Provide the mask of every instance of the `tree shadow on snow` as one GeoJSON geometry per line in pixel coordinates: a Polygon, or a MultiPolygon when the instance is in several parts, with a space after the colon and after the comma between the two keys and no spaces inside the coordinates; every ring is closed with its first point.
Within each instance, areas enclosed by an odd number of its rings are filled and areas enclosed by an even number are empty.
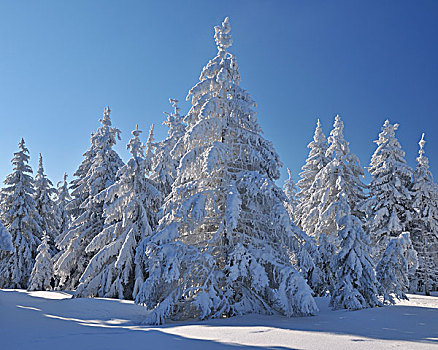
{"type": "MultiPolygon", "coordinates": [[[[211,320],[203,322],[189,322],[174,324],[167,324],[161,327],[171,327],[187,325],[203,325],[209,327],[262,327],[270,329],[278,329],[296,331],[337,334],[383,340],[422,342],[438,345],[438,309],[434,308],[415,306],[395,305],[355,311],[341,310],[331,311],[328,306],[328,299],[318,303],[321,312],[315,316],[290,318],[279,316],[251,315],[241,316],[223,320],[211,320]]],[[[350,339],[354,342],[363,342],[367,339],[350,339]]]]}

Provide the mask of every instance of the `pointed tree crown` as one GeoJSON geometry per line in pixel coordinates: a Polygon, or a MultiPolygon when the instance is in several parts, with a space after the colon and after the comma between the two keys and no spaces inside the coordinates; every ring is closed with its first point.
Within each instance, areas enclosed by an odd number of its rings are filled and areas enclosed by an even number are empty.
{"type": "Polygon", "coordinates": [[[142,131],[138,129],[138,125],[137,123],[136,127],[137,128],[130,133],[134,136],[130,139],[130,140],[127,146],[127,148],[131,154],[134,159],[141,158],[145,157],[144,156],[144,148],[145,148],[144,144],[140,141],[139,137],[142,132],[142,131]]]}

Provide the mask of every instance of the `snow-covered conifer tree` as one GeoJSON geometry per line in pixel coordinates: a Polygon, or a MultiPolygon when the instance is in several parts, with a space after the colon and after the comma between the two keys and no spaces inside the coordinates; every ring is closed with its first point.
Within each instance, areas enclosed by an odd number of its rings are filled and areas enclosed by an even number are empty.
{"type": "Polygon", "coordinates": [[[171,187],[176,176],[179,161],[178,152],[174,148],[178,141],[180,139],[184,136],[185,128],[180,113],[180,109],[178,105],[178,100],[174,99],[168,99],[175,111],[171,113],[164,113],[167,115],[167,119],[163,124],[168,125],[168,135],[166,139],[155,144],[155,151],[153,159],[152,171],[150,177],[153,180],[157,183],[158,188],[162,193],[164,199],[171,191],[171,187]]]}
{"type": "Polygon", "coordinates": [[[239,86],[240,76],[235,57],[227,51],[231,44],[230,24],[227,17],[220,26],[215,27],[215,37],[219,53],[203,69],[199,82],[190,91],[187,97],[192,99],[192,108],[184,119],[187,124],[187,131],[179,141],[178,150],[183,153],[175,181],[164,205],[162,218],[156,233],[146,238],[139,248],[139,254],[145,254],[149,257],[146,270],[148,276],[135,300],[153,310],[148,315],[148,322],[160,323],[169,318],[179,319],[196,318],[202,319],[238,315],[248,313],[268,313],[279,312],[289,316],[313,314],[317,309],[306,281],[290,262],[291,253],[287,248],[292,236],[290,220],[283,203],[285,199],[283,191],[275,185],[274,180],[279,177],[280,160],[271,143],[263,138],[253,109],[255,103],[248,93],[239,86]]]}
{"type": "Polygon", "coordinates": [[[11,236],[8,231],[4,228],[3,224],[0,221],[0,250],[3,251],[12,252],[14,248],[12,242],[11,236]]]}
{"type": "MultiPolygon", "coordinates": [[[[106,227],[97,235],[93,239],[86,248],[86,252],[94,254],[80,280],[76,295],[80,297],[87,296],[113,297],[121,299],[132,299],[134,290],[135,272],[135,266],[134,261],[136,249],[140,241],[151,234],[156,222],[156,214],[160,201],[160,194],[150,179],[146,178],[146,174],[151,170],[151,152],[147,150],[148,159],[144,159],[144,147],[139,138],[141,132],[137,127],[132,133],[133,137],[127,146],[133,157],[118,171],[118,181],[101,193],[98,197],[104,197],[105,205],[105,221],[106,227]]],[[[152,127],[148,145],[151,147],[152,127]]],[[[140,285],[144,281],[144,277],[140,277],[140,285]]]]}
{"type": "Polygon", "coordinates": [[[413,179],[411,187],[412,195],[412,206],[414,210],[413,217],[410,228],[412,242],[418,257],[418,268],[414,278],[412,280],[413,285],[411,289],[424,292],[428,296],[431,290],[438,288],[438,263],[437,259],[438,233],[438,188],[434,181],[430,171],[428,158],[424,154],[424,146],[426,142],[423,134],[419,143],[420,147],[416,168],[413,174],[413,179]]]}
{"type": "Polygon", "coordinates": [[[383,297],[385,303],[394,304],[395,302],[395,298],[408,300],[406,293],[408,292],[409,284],[409,280],[408,278],[410,266],[411,265],[416,263],[416,256],[410,237],[409,232],[405,232],[396,237],[391,238],[376,268],[376,272],[378,283],[379,294],[383,297]]]}
{"type": "Polygon", "coordinates": [[[328,139],[329,145],[325,156],[332,159],[318,172],[312,185],[312,192],[310,201],[316,205],[313,211],[312,220],[303,222],[306,231],[317,236],[320,256],[319,267],[323,274],[324,283],[321,290],[314,290],[319,295],[324,295],[327,290],[332,291],[337,279],[334,263],[334,258],[340,247],[340,242],[338,233],[343,227],[345,222],[356,224],[356,219],[342,219],[346,215],[354,215],[360,218],[362,215],[356,207],[366,198],[363,190],[365,186],[361,179],[364,173],[357,156],[351,153],[348,144],[343,135],[344,124],[338,114],[335,119],[334,126],[328,139]]]}
{"type": "Polygon", "coordinates": [[[389,241],[389,237],[397,237],[404,231],[409,230],[409,226],[411,218],[411,195],[409,188],[411,180],[412,170],[407,164],[404,158],[405,154],[394,132],[398,129],[399,124],[392,124],[386,120],[379,135],[379,139],[375,141],[377,148],[372,157],[369,169],[372,178],[369,187],[369,199],[364,203],[364,207],[367,214],[367,219],[366,228],[372,241],[374,249],[373,253],[375,263],[379,261],[389,241]]]}
{"type": "Polygon", "coordinates": [[[69,226],[71,219],[71,215],[67,209],[67,205],[71,202],[71,198],[68,187],[67,177],[68,177],[67,173],[64,173],[63,181],[58,182],[57,187],[57,193],[56,202],[57,212],[59,223],[59,231],[63,238],[62,233],[66,232],[69,226]]]}
{"type": "Polygon", "coordinates": [[[297,184],[299,191],[296,195],[298,202],[294,217],[295,223],[308,234],[315,237],[316,233],[314,230],[316,219],[317,207],[319,203],[311,201],[313,190],[312,186],[318,172],[327,165],[330,160],[330,158],[326,156],[328,145],[327,140],[322,130],[321,123],[318,119],[312,142],[309,143],[307,147],[310,149],[306,163],[302,168],[302,172],[299,174],[301,178],[297,184]]]}
{"type": "Polygon", "coordinates": [[[345,193],[340,193],[336,210],[336,223],[338,226],[338,237],[340,249],[334,260],[333,266],[335,275],[335,284],[331,294],[331,298],[330,305],[335,309],[339,309],[343,308],[352,310],[356,310],[370,307],[374,307],[380,304],[378,297],[376,276],[371,255],[370,239],[363,229],[361,220],[350,212],[350,206],[347,201],[345,193]]]}
{"type": "Polygon", "coordinates": [[[54,199],[56,192],[51,181],[49,180],[44,172],[42,155],[40,153],[39,158],[39,166],[34,181],[34,198],[37,210],[42,220],[40,224],[41,229],[49,236],[52,241],[59,235],[59,218],[57,214],[57,210],[54,199]]]}
{"type": "Polygon", "coordinates": [[[103,212],[104,208],[104,198],[98,196],[100,192],[114,184],[118,170],[124,163],[112,148],[120,137],[120,130],[112,126],[109,107],[105,107],[103,117],[100,121],[101,125],[91,136],[91,148],[84,154],[85,158],[75,173],[76,179],[72,181],[72,194],[73,200],[68,204],[67,208],[73,216],[73,220],[68,231],[57,242],[57,247],[63,251],[55,263],[55,273],[60,279],[60,288],[75,289],[93,254],[86,252],[86,248],[93,238],[103,230],[104,226],[103,212]]]}
{"type": "Polygon", "coordinates": [[[295,184],[293,183],[292,176],[290,169],[289,168],[287,169],[288,173],[288,179],[285,181],[283,189],[285,194],[287,198],[287,200],[285,204],[288,211],[292,220],[294,219],[294,214],[296,211],[296,207],[297,209],[298,202],[296,197],[297,191],[295,184]]]}
{"type": "Polygon", "coordinates": [[[50,290],[53,288],[54,276],[52,257],[50,251],[51,250],[49,242],[50,238],[46,233],[43,237],[41,244],[37,248],[38,253],[35,259],[35,263],[33,267],[28,286],[28,290],[50,290]]]}
{"type": "Polygon", "coordinates": [[[39,224],[42,220],[36,209],[36,204],[33,198],[34,190],[33,186],[32,169],[28,164],[29,158],[29,152],[22,138],[19,144],[19,151],[15,153],[12,160],[13,168],[13,172],[7,176],[4,182],[5,186],[2,190],[2,204],[3,222],[8,232],[10,233],[14,247],[12,254],[0,252],[0,288],[26,288],[32,269],[40,240],[42,234],[42,230],[39,224]]]}
{"type": "Polygon", "coordinates": [[[294,232],[292,241],[292,245],[294,253],[293,261],[299,270],[306,279],[310,287],[314,290],[318,290],[322,282],[322,277],[320,269],[316,264],[319,259],[319,255],[318,248],[314,239],[315,238],[309,236],[294,224],[294,216],[298,203],[296,199],[296,188],[292,180],[290,169],[287,169],[289,177],[285,182],[283,190],[286,196],[285,206],[289,214],[292,227],[291,231],[294,232]]]}

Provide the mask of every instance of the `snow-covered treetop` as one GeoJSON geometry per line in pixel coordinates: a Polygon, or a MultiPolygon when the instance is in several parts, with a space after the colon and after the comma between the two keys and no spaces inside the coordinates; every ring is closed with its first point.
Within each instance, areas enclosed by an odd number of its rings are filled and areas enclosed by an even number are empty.
{"type": "Polygon", "coordinates": [[[71,200],[71,198],[68,189],[68,180],[67,182],[68,174],[66,173],[64,173],[63,178],[63,180],[58,182],[57,185],[58,190],[57,191],[58,195],[57,196],[57,202],[61,201],[62,202],[63,202],[71,200]]]}
{"type": "MultiPolygon", "coordinates": [[[[334,126],[328,139],[329,146],[326,153],[326,156],[332,156],[334,162],[341,162],[343,167],[346,172],[343,176],[349,176],[348,180],[351,184],[350,188],[356,187],[363,188],[365,187],[360,178],[360,176],[364,175],[364,171],[360,165],[358,157],[354,154],[350,152],[349,143],[345,139],[343,133],[344,125],[339,115],[338,114],[335,118],[334,126]]],[[[357,188],[358,192],[355,194],[358,195],[362,191],[357,188]]],[[[355,198],[357,199],[364,196],[363,194],[355,198]]],[[[350,193],[350,199],[354,199],[350,193]]],[[[349,203],[350,206],[353,203],[349,203]]]]}
{"type": "Polygon", "coordinates": [[[183,138],[185,129],[180,112],[177,99],[170,98],[169,101],[173,107],[174,111],[170,113],[164,112],[167,117],[163,124],[168,127],[168,136],[162,141],[155,143],[155,151],[153,159],[152,172],[149,177],[158,184],[157,185],[164,197],[171,191],[171,187],[176,176],[179,159],[178,153],[182,153],[174,149],[176,144],[183,138]]]}
{"type": "MultiPolygon", "coordinates": [[[[313,143],[317,144],[318,145],[323,144],[327,141],[325,136],[322,130],[320,119],[318,119],[317,122],[317,127],[316,127],[313,139],[313,143]]],[[[311,148],[309,143],[308,149],[309,148],[311,148]]]]}
{"type": "MultiPolygon", "coordinates": [[[[180,111],[181,111],[180,107],[178,105],[179,101],[177,99],[169,98],[169,101],[174,109],[174,113],[170,113],[164,112],[168,119],[163,122],[163,124],[169,127],[168,134],[169,138],[173,137],[174,135],[178,134],[178,136],[177,137],[182,135],[184,131],[184,127],[182,123],[182,119],[180,115],[180,111]]],[[[177,140],[172,140],[172,148],[176,141],[177,140]]],[[[171,152],[172,150],[171,148],[167,151],[171,152]]]]}
{"type": "Polygon", "coordinates": [[[424,155],[425,152],[424,147],[426,142],[424,139],[424,133],[423,133],[420,141],[419,142],[420,149],[419,150],[419,155],[416,159],[420,167],[421,165],[426,171],[429,167],[429,161],[427,157],[425,156],[424,155]]]}
{"type": "MultiPolygon", "coordinates": [[[[48,179],[46,174],[44,173],[43,160],[41,153],[39,155],[39,164],[37,172],[35,178],[35,189],[40,192],[41,192],[45,191],[49,197],[56,193],[56,191],[53,187],[53,185],[50,179],[48,179]]],[[[39,193],[37,195],[41,196],[43,194],[39,193]]]]}
{"type": "Polygon", "coordinates": [[[216,26],[214,27],[215,33],[214,37],[218,48],[218,51],[221,52],[221,51],[226,52],[226,49],[232,45],[232,40],[230,32],[231,31],[231,27],[228,16],[226,17],[220,26],[216,26]]]}
{"type": "Polygon", "coordinates": [[[326,155],[327,150],[328,146],[327,140],[323,132],[320,121],[318,118],[316,128],[314,134],[313,139],[307,146],[310,150],[307,158],[305,163],[302,168],[302,172],[299,174],[301,178],[297,184],[300,189],[300,191],[297,195],[302,201],[309,197],[310,197],[310,188],[314,180],[316,175],[323,167],[327,165],[329,159],[326,155]]]}
{"type": "Polygon", "coordinates": [[[326,155],[331,155],[335,157],[341,157],[349,154],[350,152],[349,148],[349,144],[344,138],[343,131],[344,125],[339,115],[336,115],[335,120],[332,131],[330,133],[328,140],[330,146],[327,150],[326,155]]]}
{"type": "Polygon", "coordinates": [[[396,137],[395,132],[399,126],[398,124],[391,124],[387,119],[382,127],[378,140],[374,141],[378,146],[372,157],[372,158],[369,170],[372,175],[376,175],[380,173],[386,172],[390,169],[396,167],[398,172],[402,173],[407,181],[410,178],[412,171],[407,165],[405,158],[405,153],[402,149],[400,143],[396,137]]]}
{"type": "Polygon", "coordinates": [[[19,148],[19,152],[15,152],[12,161],[11,161],[13,165],[13,170],[25,173],[31,173],[33,172],[30,166],[27,164],[29,160],[29,151],[25,145],[25,142],[23,138],[22,138],[18,144],[19,148]]]}
{"type": "Polygon", "coordinates": [[[107,149],[112,147],[116,144],[117,140],[121,140],[120,135],[121,131],[119,129],[112,127],[112,123],[110,117],[111,110],[108,105],[104,110],[103,117],[99,121],[102,125],[96,132],[92,134],[91,141],[94,146],[99,149],[107,149]]]}
{"type": "Polygon", "coordinates": [[[138,125],[137,123],[136,128],[136,129],[131,132],[133,136],[130,140],[127,146],[127,148],[132,155],[134,159],[141,158],[143,158],[144,154],[144,148],[145,148],[144,144],[140,141],[139,137],[142,132],[142,131],[138,129],[138,125]]]}
{"type": "Polygon", "coordinates": [[[203,152],[207,152],[211,155],[205,154],[206,163],[204,169],[209,172],[214,171],[211,168],[212,160],[217,159],[226,153],[227,144],[233,144],[240,156],[242,165],[235,162],[235,167],[246,169],[259,169],[267,173],[272,180],[280,177],[279,169],[282,165],[272,143],[264,139],[261,134],[261,129],[258,123],[254,109],[256,103],[248,93],[239,86],[240,74],[235,57],[230,53],[223,50],[231,43],[230,25],[227,19],[222,25],[217,27],[215,35],[221,46],[218,53],[203,69],[200,76],[200,80],[189,92],[186,100],[192,99],[192,107],[184,119],[187,124],[187,133],[175,146],[178,151],[177,156],[184,156],[181,160],[183,166],[187,157],[198,157],[203,152]],[[258,151],[248,153],[243,149],[255,145],[258,151]],[[186,153],[190,148],[192,152],[186,153]],[[243,164],[248,162],[252,165],[243,164]]]}
{"type": "Polygon", "coordinates": [[[146,144],[146,148],[144,160],[145,162],[146,171],[149,172],[151,169],[152,165],[153,151],[155,147],[154,142],[154,124],[152,124],[150,128],[148,138],[146,144]]]}

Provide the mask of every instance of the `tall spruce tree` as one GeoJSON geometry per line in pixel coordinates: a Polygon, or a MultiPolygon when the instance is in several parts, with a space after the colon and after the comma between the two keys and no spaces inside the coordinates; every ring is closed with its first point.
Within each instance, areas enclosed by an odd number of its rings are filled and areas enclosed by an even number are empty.
{"type": "Polygon", "coordinates": [[[32,168],[28,165],[29,157],[29,152],[23,139],[19,143],[19,151],[15,153],[12,160],[13,168],[13,172],[7,176],[4,182],[5,186],[2,190],[2,204],[3,222],[5,227],[12,237],[13,249],[12,254],[5,252],[0,252],[0,288],[26,288],[33,266],[42,234],[42,230],[40,226],[42,220],[36,208],[36,204],[33,198],[34,192],[32,173],[32,168]]]}
{"type": "Polygon", "coordinates": [[[70,224],[71,216],[69,211],[67,207],[71,200],[71,198],[68,187],[67,177],[69,176],[64,172],[63,181],[58,182],[57,187],[57,194],[55,203],[57,208],[57,213],[59,220],[59,231],[61,235],[66,232],[70,224]]]}
{"type": "Polygon", "coordinates": [[[438,235],[438,189],[436,184],[434,183],[432,175],[429,169],[429,162],[425,154],[424,146],[426,142],[423,134],[419,143],[420,147],[416,168],[413,174],[413,181],[411,186],[412,198],[412,206],[414,210],[410,228],[413,245],[417,253],[418,259],[418,267],[414,277],[412,279],[412,291],[418,291],[425,292],[426,295],[430,295],[430,291],[438,289],[438,264],[437,257],[438,235]]]}
{"type": "Polygon", "coordinates": [[[93,254],[86,252],[86,248],[93,238],[103,230],[104,226],[103,212],[104,208],[104,198],[99,197],[99,193],[115,183],[118,170],[124,163],[113,149],[121,131],[112,126],[109,107],[105,107],[103,117],[100,121],[101,125],[91,136],[91,148],[84,154],[85,158],[75,173],[76,179],[72,181],[72,199],[67,208],[73,216],[73,220],[68,231],[57,243],[58,247],[62,252],[55,263],[55,273],[60,280],[60,288],[75,289],[93,254]]]}
{"type": "Polygon", "coordinates": [[[184,135],[185,129],[178,104],[179,101],[175,99],[168,99],[174,109],[173,113],[164,113],[167,115],[167,119],[163,124],[168,125],[168,135],[166,139],[155,144],[155,150],[153,158],[152,171],[150,177],[157,185],[164,198],[171,192],[171,187],[176,177],[179,162],[178,151],[174,148],[177,143],[184,135]]]}
{"type": "MultiPolygon", "coordinates": [[[[132,133],[133,137],[127,146],[132,156],[126,164],[120,168],[118,175],[118,181],[101,193],[98,197],[104,197],[105,207],[105,221],[106,227],[97,235],[93,239],[86,248],[86,252],[94,255],[80,279],[81,283],[77,289],[76,296],[82,297],[87,296],[112,297],[122,299],[132,299],[136,293],[134,289],[135,277],[135,265],[134,261],[136,249],[140,241],[151,234],[157,220],[157,212],[160,202],[160,194],[152,180],[145,178],[151,167],[151,153],[147,150],[148,158],[144,158],[144,147],[139,138],[141,132],[137,127],[132,133]]],[[[141,275],[139,283],[143,283],[144,279],[141,275]]],[[[151,148],[151,142],[147,143],[151,148]]],[[[152,138],[152,128],[150,136],[152,138]]]]}
{"type": "Polygon", "coordinates": [[[317,309],[309,288],[304,279],[295,269],[290,261],[291,252],[288,248],[292,233],[292,226],[287,212],[283,205],[284,193],[273,183],[279,176],[280,161],[271,143],[263,138],[253,109],[255,103],[248,93],[239,86],[240,76],[235,57],[227,51],[231,44],[230,24],[227,17],[222,24],[215,27],[215,38],[219,53],[203,69],[198,83],[190,91],[187,97],[192,99],[192,107],[185,119],[187,130],[183,138],[179,139],[179,152],[183,152],[176,178],[163,209],[163,217],[155,234],[146,238],[141,247],[140,253],[148,256],[147,272],[148,276],[135,300],[144,305],[153,310],[147,315],[150,323],[162,323],[166,319],[198,318],[202,319],[238,315],[248,313],[267,313],[278,312],[288,315],[306,315],[314,313],[317,309]]]}
{"type": "Polygon", "coordinates": [[[369,187],[369,199],[365,201],[363,207],[367,214],[367,219],[366,228],[369,233],[374,249],[373,253],[375,263],[379,261],[389,241],[390,237],[397,237],[403,232],[409,229],[410,221],[412,216],[411,201],[411,195],[409,188],[411,182],[412,170],[407,164],[404,158],[405,154],[394,132],[398,129],[399,124],[392,124],[386,120],[379,135],[379,139],[375,141],[377,148],[372,156],[369,171],[372,177],[369,187]]]}
{"type": "Polygon", "coordinates": [[[307,147],[310,149],[308,157],[300,175],[301,179],[297,183],[299,190],[296,196],[298,200],[298,204],[295,213],[294,218],[297,225],[309,235],[315,237],[317,236],[317,232],[315,232],[315,224],[318,218],[317,211],[318,202],[312,201],[314,189],[313,184],[319,171],[327,165],[331,158],[326,156],[328,145],[327,140],[322,130],[321,123],[318,119],[312,142],[309,143],[307,147]]]}
{"type": "MultiPolygon", "coordinates": [[[[356,226],[357,222],[354,218],[344,219],[345,215],[353,215],[361,218],[362,214],[357,208],[357,204],[363,202],[365,195],[363,190],[365,186],[361,179],[364,173],[356,156],[350,152],[348,142],[344,139],[343,132],[344,126],[339,114],[335,118],[334,126],[328,139],[329,146],[326,152],[326,157],[332,159],[318,172],[312,185],[312,193],[310,201],[316,205],[312,212],[313,219],[305,224],[308,232],[312,232],[317,236],[320,256],[319,267],[323,274],[323,282],[320,290],[314,290],[319,295],[324,295],[327,290],[333,291],[337,278],[334,258],[339,250],[341,241],[338,237],[338,233],[344,225],[341,221],[356,226]]],[[[361,232],[355,234],[360,236],[361,232]]]]}
{"type": "Polygon", "coordinates": [[[43,161],[41,153],[39,156],[39,166],[34,181],[34,189],[35,187],[34,197],[36,208],[41,218],[40,227],[50,237],[49,241],[53,241],[58,236],[60,223],[57,213],[57,207],[54,200],[56,193],[52,183],[48,178],[44,172],[43,161]]]}

